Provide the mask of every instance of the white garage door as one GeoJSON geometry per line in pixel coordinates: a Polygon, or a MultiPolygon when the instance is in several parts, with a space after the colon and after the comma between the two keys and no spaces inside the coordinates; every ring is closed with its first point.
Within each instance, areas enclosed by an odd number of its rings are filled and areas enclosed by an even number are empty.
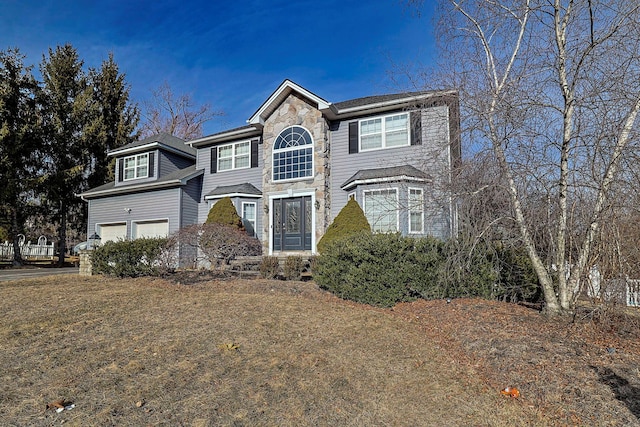
{"type": "Polygon", "coordinates": [[[138,222],[134,223],[134,238],[149,237],[168,237],[168,220],[161,220],[159,221],[150,221],[138,222]]]}
{"type": "Polygon", "coordinates": [[[101,242],[104,243],[108,241],[115,241],[122,240],[126,239],[127,229],[126,223],[119,224],[112,224],[100,225],[98,228],[98,234],[101,238],[101,242]]]}

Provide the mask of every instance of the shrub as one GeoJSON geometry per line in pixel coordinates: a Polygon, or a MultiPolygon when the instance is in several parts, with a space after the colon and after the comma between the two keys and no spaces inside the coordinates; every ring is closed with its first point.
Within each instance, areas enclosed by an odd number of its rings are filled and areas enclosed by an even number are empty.
{"type": "Polygon", "coordinates": [[[179,230],[173,238],[181,250],[181,264],[197,266],[200,260],[205,260],[212,266],[229,263],[238,256],[247,256],[262,255],[262,246],[258,239],[250,236],[244,231],[233,226],[216,223],[206,223],[185,227],[179,230]]]}
{"type": "Polygon", "coordinates": [[[159,258],[165,249],[168,241],[166,238],[140,238],[142,239],[119,241],[117,242],[109,241],[97,248],[92,253],[92,268],[95,273],[104,274],[117,277],[135,277],[152,275],[156,275],[160,271],[161,265],[159,258]]]}
{"type": "Polygon", "coordinates": [[[228,225],[238,229],[244,230],[242,220],[238,214],[234,205],[229,197],[225,197],[214,204],[210,210],[205,224],[219,224],[228,225]]]}
{"type": "Polygon", "coordinates": [[[323,236],[317,244],[318,251],[322,253],[331,242],[337,239],[353,234],[361,232],[370,232],[371,229],[364,213],[358,203],[351,197],[348,202],[342,209],[328,228],[323,236]]]}
{"type": "Polygon", "coordinates": [[[414,300],[418,297],[430,297],[439,293],[432,290],[437,289],[439,273],[443,264],[442,243],[434,239],[415,239],[395,234],[373,234],[366,232],[359,232],[335,240],[327,245],[323,254],[318,258],[314,277],[321,288],[326,289],[343,298],[377,306],[389,307],[399,302],[414,300]]]}
{"type": "Polygon", "coordinates": [[[260,271],[261,277],[269,279],[274,279],[279,273],[280,268],[279,265],[279,260],[277,257],[269,256],[264,256],[262,260],[260,267],[260,271]]]}
{"type": "Polygon", "coordinates": [[[299,280],[305,267],[304,262],[301,256],[289,256],[285,259],[284,268],[284,275],[287,280],[299,280]]]}
{"type": "Polygon", "coordinates": [[[207,224],[203,224],[200,229],[199,247],[212,264],[221,262],[228,264],[234,259],[239,256],[249,256],[260,255],[262,251],[262,246],[258,239],[247,235],[245,231],[232,226],[218,223],[211,223],[207,224]]]}

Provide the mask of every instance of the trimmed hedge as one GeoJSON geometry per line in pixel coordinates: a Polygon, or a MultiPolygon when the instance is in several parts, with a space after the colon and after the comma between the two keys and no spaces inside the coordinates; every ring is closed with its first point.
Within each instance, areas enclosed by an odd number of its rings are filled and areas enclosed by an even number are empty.
{"type": "Polygon", "coordinates": [[[228,225],[243,230],[244,228],[241,217],[237,213],[236,209],[232,201],[229,197],[224,197],[213,205],[208,214],[205,224],[219,224],[228,225]]]}
{"type": "Polygon", "coordinates": [[[360,232],[371,232],[370,225],[363,211],[358,203],[351,197],[348,202],[341,210],[327,229],[325,233],[318,243],[317,248],[321,254],[331,242],[351,234],[356,234],[360,232]]]}
{"type": "Polygon", "coordinates": [[[95,249],[92,253],[92,266],[93,272],[117,277],[137,277],[142,276],[157,275],[164,266],[161,265],[160,258],[167,246],[168,239],[164,238],[140,238],[142,239],[120,241],[116,242],[112,241],[107,242],[95,249]]]}
{"type": "Polygon", "coordinates": [[[321,288],[325,289],[343,298],[376,306],[389,307],[401,301],[412,301],[419,297],[433,297],[430,285],[438,282],[438,274],[443,263],[442,242],[432,239],[414,239],[395,234],[375,234],[360,232],[334,241],[327,245],[325,252],[318,258],[314,272],[314,278],[321,288]]]}
{"type": "Polygon", "coordinates": [[[419,298],[430,299],[464,297],[476,297],[514,301],[526,300],[531,301],[539,297],[539,284],[528,259],[521,249],[495,244],[476,246],[470,255],[466,253],[467,248],[460,247],[454,239],[446,243],[433,238],[418,238],[404,237],[398,234],[374,234],[362,232],[338,239],[330,243],[318,258],[313,270],[314,278],[319,286],[343,298],[376,306],[389,307],[404,301],[411,301],[419,298]]]}

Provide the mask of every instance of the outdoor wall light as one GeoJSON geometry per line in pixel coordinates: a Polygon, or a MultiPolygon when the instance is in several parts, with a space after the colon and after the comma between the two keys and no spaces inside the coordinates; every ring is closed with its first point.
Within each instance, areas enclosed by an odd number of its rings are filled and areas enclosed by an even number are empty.
{"type": "Polygon", "coordinates": [[[316,200],[315,202],[315,206],[316,210],[319,210],[320,208],[320,204],[319,200],[316,200]]]}
{"type": "Polygon", "coordinates": [[[124,208],[124,211],[128,213],[130,213],[132,209],[130,208],[124,208]]]}
{"type": "Polygon", "coordinates": [[[264,206],[264,211],[267,215],[269,212],[269,206],[270,205],[266,204],[264,206]]]}

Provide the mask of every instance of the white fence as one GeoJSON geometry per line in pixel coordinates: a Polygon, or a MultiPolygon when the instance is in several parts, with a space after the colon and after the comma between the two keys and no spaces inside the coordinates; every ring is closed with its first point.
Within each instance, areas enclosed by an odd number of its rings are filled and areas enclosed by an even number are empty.
{"type": "MultiPolygon", "coordinates": [[[[41,236],[38,240],[36,244],[32,244],[31,241],[25,242],[25,238],[21,235],[18,242],[22,258],[26,260],[53,260],[55,253],[54,242],[47,243],[47,240],[45,236],[41,236]]],[[[13,242],[5,242],[0,244],[0,260],[13,260],[14,254],[13,242]]]]}

